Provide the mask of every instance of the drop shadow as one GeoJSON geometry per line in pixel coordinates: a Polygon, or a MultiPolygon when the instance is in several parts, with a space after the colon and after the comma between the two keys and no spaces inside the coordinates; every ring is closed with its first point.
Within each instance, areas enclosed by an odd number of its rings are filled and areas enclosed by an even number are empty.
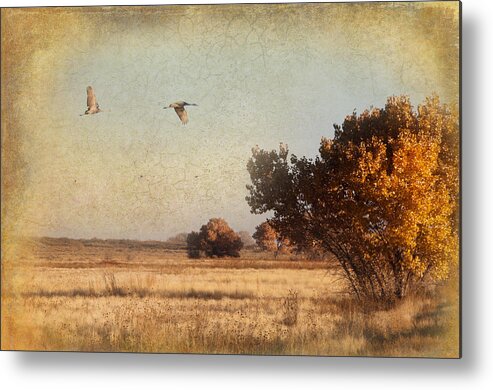
{"type": "Polygon", "coordinates": [[[479,333],[478,319],[479,308],[477,303],[480,291],[477,283],[479,270],[478,265],[480,256],[478,251],[480,247],[477,221],[481,215],[480,204],[480,157],[477,152],[481,141],[479,132],[477,94],[480,82],[478,65],[479,57],[479,21],[464,16],[462,27],[462,176],[462,333],[463,358],[459,360],[437,359],[341,358],[249,356],[156,354],[44,352],[5,352],[13,355],[12,359],[21,371],[29,372],[50,370],[85,371],[115,373],[129,370],[142,373],[154,372],[203,373],[261,375],[283,375],[287,372],[328,376],[348,376],[357,373],[368,378],[391,378],[402,379],[403,375],[407,377],[410,372],[418,373],[422,379],[446,375],[449,379],[472,373],[478,369],[479,333]]]}

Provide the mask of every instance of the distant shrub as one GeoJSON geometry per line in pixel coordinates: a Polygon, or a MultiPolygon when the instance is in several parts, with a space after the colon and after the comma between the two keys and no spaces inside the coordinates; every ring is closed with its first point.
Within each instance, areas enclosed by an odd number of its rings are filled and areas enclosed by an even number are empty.
{"type": "Polygon", "coordinates": [[[191,258],[199,258],[200,256],[200,237],[198,232],[194,232],[189,233],[186,240],[188,257],[191,258]]]}
{"type": "Polygon", "coordinates": [[[281,254],[285,254],[290,252],[289,240],[282,238],[267,220],[256,227],[256,231],[253,235],[257,245],[260,249],[264,251],[275,252],[275,255],[281,254]]]}
{"type": "Polygon", "coordinates": [[[239,257],[239,253],[243,246],[243,243],[239,235],[232,229],[229,226],[225,220],[220,218],[211,218],[207,224],[201,227],[200,232],[193,232],[188,235],[187,240],[187,246],[188,256],[191,258],[199,258],[202,252],[206,257],[227,257],[225,256],[239,257]]]}

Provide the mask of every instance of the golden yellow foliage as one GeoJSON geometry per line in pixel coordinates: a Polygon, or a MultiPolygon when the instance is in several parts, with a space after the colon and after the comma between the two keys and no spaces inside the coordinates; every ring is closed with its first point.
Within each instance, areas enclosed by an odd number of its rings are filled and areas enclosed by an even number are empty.
{"type": "Polygon", "coordinates": [[[359,117],[354,113],[346,118],[342,126],[336,126],[334,139],[321,139],[320,156],[314,160],[292,156],[288,161],[288,151],[270,152],[256,149],[247,166],[252,180],[248,201],[254,214],[274,210],[273,226],[300,248],[315,244],[337,257],[353,290],[357,295],[386,300],[402,297],[419,282],[428,277],[438,280],[446,279],[451,267],[458,263],[459,126],[457,113],[440,104],[438,97],[430,97],[414,111],[408,97],[390,97],[384,109],[365,110],[359,117]]]}

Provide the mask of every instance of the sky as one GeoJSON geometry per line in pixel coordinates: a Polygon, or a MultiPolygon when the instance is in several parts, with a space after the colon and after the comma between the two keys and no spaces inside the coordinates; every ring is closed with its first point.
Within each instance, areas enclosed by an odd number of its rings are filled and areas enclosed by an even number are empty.
{"type": "Polygon", "coordinates": [[[2,50],[9,58],[2,63],[2,75],[7,75],[7,86],[2,87],[2,130],[3,164],[8,176],[2,183],[7,195],[1,200],[8,213],[2,216],[13,234],[83,238],[165,239],[175,234],[199,229],[211,217],[224,217],[234,229],[252,231],[266,216],[252,215],[245,200],[249,178],[246,166],[253,146],[275,150],[281,142],[287,143],[292,154],[315,157],[322,137],[333,137],[333,123],[341,123],[350,112],[384,106],[387,96],[407,94],[415,105],[434,92],[446,103],[455,104],[458,100],[458,3],[433,3],[263,5],[55,8],[2,10],[2,50]],[[179,99],[199,105],[187,108],[190,122],[184,127],[174,112],[162,108],[179,99]],[[85,110],[86,87],[92,85],[103,113],[80,117],[85,110]]]}

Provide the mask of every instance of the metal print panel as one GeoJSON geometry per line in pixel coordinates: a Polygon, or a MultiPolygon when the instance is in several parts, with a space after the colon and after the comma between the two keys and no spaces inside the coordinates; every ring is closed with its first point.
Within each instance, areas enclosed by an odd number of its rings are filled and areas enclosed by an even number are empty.
{"type": "Polygon", "coordinates": [[[392,2],[18,8],[1,9],[1,241],[2,245],[1,348],[6,350],[411,357],[460,358],[460,221],[459,217],[460,103],[460,2],[444,2],[392,2]]]}

